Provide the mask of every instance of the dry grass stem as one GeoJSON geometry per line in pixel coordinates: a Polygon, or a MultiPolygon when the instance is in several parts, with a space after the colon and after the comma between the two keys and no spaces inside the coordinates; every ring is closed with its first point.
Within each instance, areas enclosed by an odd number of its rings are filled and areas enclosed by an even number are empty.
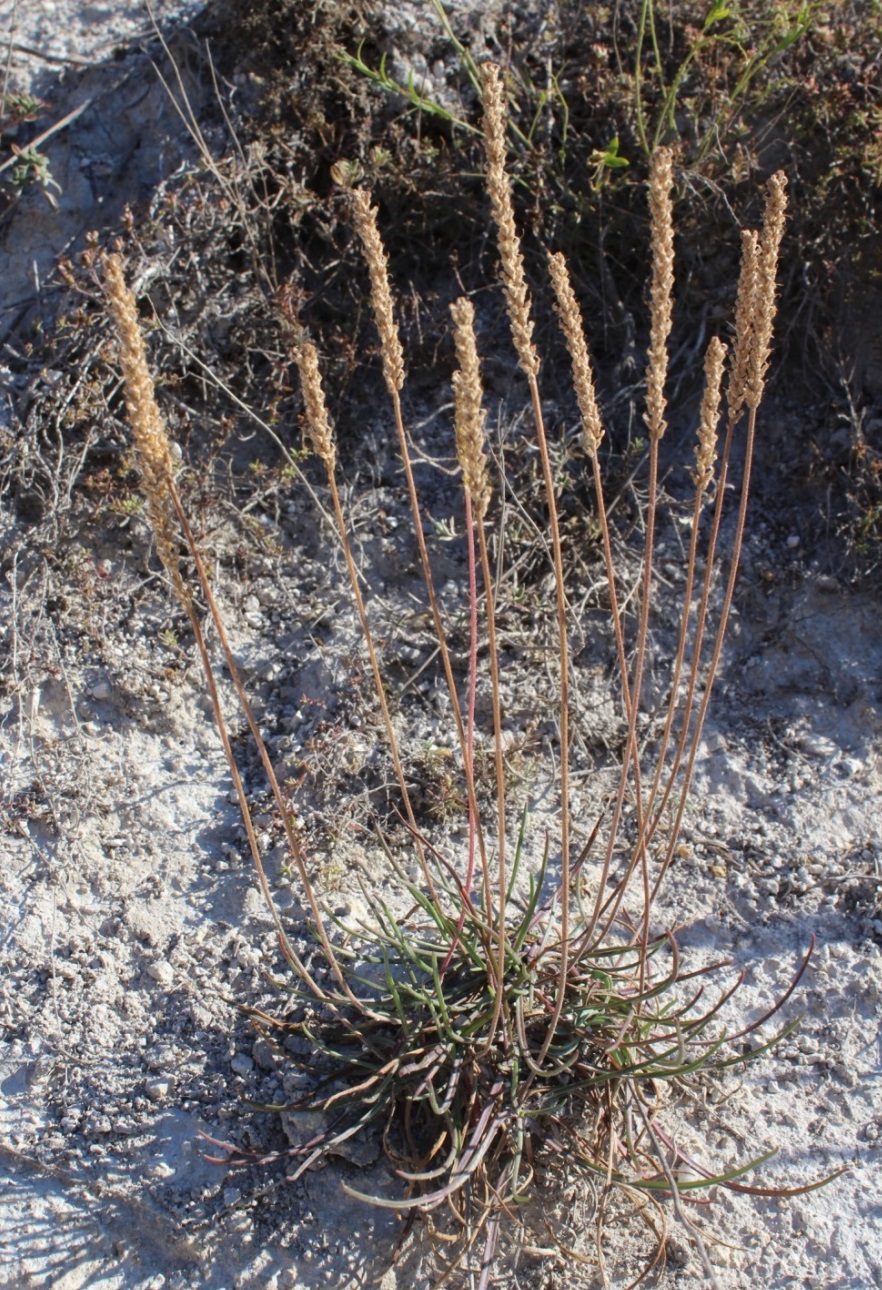
{"type": "Polygon", "coordinates": [[[556,307],[572,363],[572,376],[583,427],[583,443],[588,456],[595,456],[604,433],[600,412],[596,397],[592,366],[584,332],[580,310],[573,290],[565,257],[560,252],[548,256],[549,270],[556,298],[556,307]]]}
{"type": "Polygon", "coordinates": [[[398,441],[426,591],[452,709],[464,770],[469,807],[476,820],[477,838],[485,881],[488,877],[486,850],[477,806],[467,735],[427,548],[419,499],[413,474],[410,449],[404,422],[400,396],[405,374],[403,354],[396,325],[388,274],[388,262],[376,220],[376,212],[365,192],[356,189],[351,195],[355,222],[371,280],[371,299],[381,343],[384,374],[392,403],[398,441]]]}
{"type": "Polygon", "coordinates": [[[675,784],[689,738],[690,726],[698,680],[707,610],[707,595],[701,596],[692,637],[692,658],[682,710],[678,709],[680,684],[689,637],[690,617],[694,590],[700,519],[705,492],[713,477],[721,399],[721,389],[727,348],[718,338],[714,337],[709,343],[705,359],[705,387],[701,408],[696,448],[696,467],[693,473],[695,491],[679,639],[672,675],[670,696],[664,729],[657,756],[656,768],[646,808],[647,826],[645,845],[649,846],[660,824],[675,784]],[[681,728],[667,782],[657,811],[655,805],[664,775],[674,721],[679,710],[681,728]]]}
{"type": "Polygon", "coordinates": [[[554,1009],[536,1065],[543,1066],[563,1011],[569,966],[571,881],[569,767],[569,651],[566,596],[562,550],[553,471],[546,436],[538,381],[539,357],[532,340],[533,326],[520,244],[515,223],[510,181],[505,164],[506,117],[503,85],[498,67],[488,63],[481,68],[484,111],[484,137],[487,160],[487,185],[500,253],[501,276],[515,349],[528,382],[549,517],[558,630],[560,763],[559,768],[561,811],[560,964],[554,1009]]]}
{"type": "MultiPolygon", "coordinates": [[[[686,807],[698,748],[726,635],[745,532],[759,398],[763,393],[775,312],[775,290],[780,246],[786,217],[786,176],[780,171],[769,180],[762,234],[742,234],[743,256],[736,311],[735,356],[730,384],[728,423],[718,482],[714,518],[708,545],[704,583],[698,611],[702,631],[708,607],[716,546],[720,530],[734,429],[744,403],[749,407],[742,479],[731,561],[705,684],[683,776],[679,804],[666,851],[650,896],[653,900],[672,860],[686,807]]],[[[695,651],[701,651],[701,632],[697,630],[695,651]]]]}
{"type": "MultiPolygon", "coordinates": [[[[477,531],[484,588],[493,715],[497,818],[497,951],[494,981],[503,982],[507,947],[506,915],[506,892],[507,884],[505,779],[499,673],[499,655],[496,632],[493,581],[483,520],[490,498],[485,449],[485,420],[478,353],[474,330],[474,307],[466,298],[460,298],[451,305],[459,370],[453,376],[457,456],[461,467],[466,498],[466,520],[470,567],[473,571],[473,532],[477,531]]],[[[503,1010],[504,997],[502,989],[496,989],[493,1015],[485,1043],[486,1050],[492,1045],[503,1010]]],[[[475,675],[473,670],[469,680],[469,761],[472,757],[475,675]]],[[[491,876],[484,854],[483,871],[486,911],[491,909],[491,876]]],[[[473,630],[476,626],[477,602],[473,572],[470,573],[473,630]]],[[[473,634],[471,668],[476,666],[476,638],[473,634]]]]}
{"type": "Polygon", "coordinates": [[[486,415],[483,408],[479,361],[474,330],[474,306],[465,298],[460,298],[450,306],[454,324],[454,337],[459,368],[453,377],[455,404],[455,428],[458,460],[463,473],[463,483],[470,496],[477,521],[481,522],[489,503],[491,492],[487,474],[485,447],[485,425],[486,415]]]}
{"type": "Polygon", "coordinates": [[[487,186],[498,236],[502,279],[513,337],[520,364],[527,375],[538,376],[539,360],[533,340],[533,325],[523,259],[515,222],[510,181],[505,164],[506,119],[503,84],[499,68],[488,62],[481,67],[484,114],[484,138],[487,161],[487,186]]]}
{"type": "Polygon", "coordinates": [[[653,154],[649,185],[651,221],[652,277],[650,292],[651,316],[650,342],[648,360],[645,422],[653,439],[660,439],[665,431],[665,385],[667,376],[668,354],[667,348],[672,322],[674,273],[674,230],[672,197],[673,177],[673,158],[670,149],[658,148],[653,154]]]}
{"type": "Polygon", "coordinates": [[[158,407],[138,322],[136,300],[125,283],[119,256],[110,256],[105,271],[108,298],[120,340],[120,363],[124,377],[127,407],[135,439],[150,519],[158,550],[186,610],[202,662],[216,722],[238,798],[255,869],[264,898],[273,917],[284,956],[317,998],[325,998],[324,992],[296,954],[283,927],[268,884],[242,780],[234,756],[207,645],[193,599],[182,578],[174,546],[174,529],[171,517],[175,516],[189,551],[227,662],[228,669],[264,766],[281,815],[290,852],[298,868],[326,960],[345,995],[355,1003],[326,932],[305,865],[302,849],[293,828],[287,801],[282,794],[234,659],[195,536],[192,532],[174,482],[170,442],[158,407]]]}
{"type": "MultiPolygon", "coordinates": [[[[647,366],[645,422],[649,432],[650,449],[640,614],[631,687],[626,752],[621,774],[605,861],[605,873],[611,864],[632,766],[634,778],[634,798],[638,843],[627,873],[639,866],[643,885],[643,906],[647,912],[650,904],[650,885],[637,724],[640,710],[652,598],[653,565],[658,493],[658,469],[659,445],[667,427],[665,389],[668,365],[668,341],[672,325],[674,270],[673,177],[673,155],[668,148],[658,148],[653,154],[650,170],[649,191],[652,268],[650,288],[650,341],[647,366]]],[[[644,942],[648,933],[648,911],[642,927],[644,942]]],[[[608,919],[617,913],[617,904],[613,903],[608,919]]]]}

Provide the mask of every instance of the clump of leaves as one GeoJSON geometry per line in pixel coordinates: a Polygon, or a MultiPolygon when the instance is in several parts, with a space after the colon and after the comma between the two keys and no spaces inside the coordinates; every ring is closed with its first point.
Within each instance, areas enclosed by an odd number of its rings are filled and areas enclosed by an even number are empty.
{"type": "MultiPolygon", "coordinates": [[[[12,187],[18,196],[27,187],[39,187],[53,207],[58,205],[52,189],[61,192],[60,186],[51,174],[49,158],[40,149],[40,144],[54,131],[50,129],[33,142],[23,146],[10,142],[8,146],[11,154],[0,163],[0,175],[9,170],[12,187]]],[[[0,105],[0,138],[23,124],[38,119],[46,107],[42,101],[26,93],[4,93],[0,105]]]]}
{"type": "MultiPolygon", "coordinates": [[[[405,1194],[399,1198],[368,1194],[344,1182],[343,1190],[358,1200],[415,1216],[447,1211],[453,1218],[459,1247],[452,1267],[467,1257],[480,1236],[480,1285],[487,1287],[506,1220],[514,1221],[556,1167],[581,1176],[602,1212],[609,1188],[649,1201],[657,1219],[656,1234],[667,1230],[663,1198],[717,1185],[739,1188],[737,1180],[772,1157],[774,1151],[715,1173],[681,1148],[659,1114],[687,1078],[702,1070],[712,1075],[761,1055],[796,1028],[793,1021],[764,1042],[740,1043],[766,1023],[799,983],[807,957],[786,994],[763,1019],[733,1034],[717,1018],[738,985],[703,1003],[704,980],[723,964],[687,972],[673,935],[636,945],[626,924],[568,961],[560,1020],[551,1033],[548,1022],[561,970],[559,911],[547,894],[545,864],[519,898],[514,893],[521,851],[517,851],[506,908],[504,976],[488,986],[487,961],[496,951],[493,920],[453,876],[436,875],[433,898],[397,871],[412,908],[402,917],[367,893],[372,918],[354,936],[351,924],[339,924],[350,946],[340,952],[341,966],[358,1001],[357,1010],[339,993],[318,1008],[304,996],[305,1016],[288,1021],[248,1008],[259,1030],[278,1044],[294,1035],[311,1055],[300,1062],[314,1089],[299,1102],[262,1108],[290,1115],[323,1113],[323,1126],[285,1153],[291,1181],[356,1136],[373,1133],[383,1144],[405,1194]],[[443,914],[444,906],[463,909],[466,917],[443,914]]],[[[661,1238],[648,1259],[644,1276],[664,1257],[661,1238]]],[[[577,938],[587,930],[586,913],[573,922],[577,938]]],[[[230,1144],[221,1143],[234,1161],[249,1159],[230,1144]]]]}
{"type": "Polygon", "coordinates": [[[42,101],[27,93],[14,92],[5,94],[0,105],[0,132],[5,132],[24,122],[28,122],[37,119],[46,106],[42,101]]]}

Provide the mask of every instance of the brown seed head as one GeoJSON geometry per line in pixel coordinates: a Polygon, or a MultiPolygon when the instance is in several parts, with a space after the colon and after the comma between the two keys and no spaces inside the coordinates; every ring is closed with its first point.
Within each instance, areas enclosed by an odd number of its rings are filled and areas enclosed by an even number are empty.
{"type": "Polygon", "coordinates": [[[734,426],[743,411],[754,338],[759,258],[759,236],[754,230],[742,230],[742,253],[735,312],[735,340],[731,371],[727,391],[728,416],[730,425],[734,426]]]}
{"type": "Polygon", "coordinates": [[[487,475],[485,449],[485,413],[483,408],[479,361],[474,330],[474,306],[465,298],[460,298],[450,306],[454,324],[454,336],[459,368],[453,377],[457,455],[463,474],[463,483],[472,501],[478,521],[485,515],[491,493],[487,475]]]}
{"type": "Polygon", "coordinates": [[[175,530],[169,485],[173,482],[174,472],[171,448],[164,422],[156,402],[154,386],[147,361],[143,338],[138,323],[136,302],[124,279],[121,260],[117,254],[105,258],[105,289],[119,339],[119,359],[123,377],[127,411],[134,438],[137,460],[143,483],[149,521],[154,532],[157,550],[180,600],[187,606],[190,599],[181,575],[176,551],[175,530]]]}
{"type": "Polygon", "coordinates": [[[652,157],[649,187],[651,219],[652,277],[650,293],[651,313],[650,346],[648,356],[646,409],[645,420],[652,438],[660,439],[666,430],[664,389],[667,375],[667,345],[672,323],[674,268],[674,231],[672,193],[673,181],[673,156],[668,148],[657,148],[652,157]]]}
{"type": "Polygon", "coordinates": [[[380,336],[385,380],[391,393],[398,393],[403,387],[405,372],[403,351],[394,319],[393,304],[388,272],[388,262],[378,227],[376,209],[371,206],[369,196],[364,190],[353,190],[352,203],[355,225],[361,241],[371,283],[371,297],[377,328],[380,336]]]}
{"type": "Polygon", "coordinates": [[[705,388],[702,402],[696,450],[696,468],[692,476],[699,492],[704,492],[713,476],[716,447],[717,429],[720,411],[722,378],[727,347],[715,336],[709,343],[705,360],[705,388]]]}
{"type": "Polygon", "coordinates": [[[583,441],[586,452],[591,456],[595,454],[604,433],[596,396],[591,361],[585,337],[580,310],[573,290],[565,258],[560,252],[548,256],[549,269],[556,298],[556,307],[572,363],[573,381],[583,425],[583,441]]]}
{"type": "Polygon", "coordinates": [[[762,230],[759,239],[754,337],[751,352],[745,400],[750,408],[756,408],[762,398],[769,363],[774,322],[776,311],[776,282],[779,253],[786,220],[786,174],[778,171],[768,182],[762,230]]]}
{"type": "Polygon", "coordinates": [[[333,472],[336,460],[335,445],[325,402],[316,347],[310,342],[303,342],[294,348],[294,358],[300,374],[305,408],[308,435],[313,449],[325,464],[329,472],[333,472]]]}
{"type": "Polygon", "coordinates": [[[530,302],[521,250],[514,217],[510,180],[505,169],[505,141],[506,119],[503,86],[498,67],[491,63],[484,63],[481,68],[484,115],[484,136],[487,161],[487,182],[494,222],[497,228],[502,280],[514,343],[521,366],[528,376],[539,374],[539,358],[533,342],[533,324],[530,314],[530,302]]]}

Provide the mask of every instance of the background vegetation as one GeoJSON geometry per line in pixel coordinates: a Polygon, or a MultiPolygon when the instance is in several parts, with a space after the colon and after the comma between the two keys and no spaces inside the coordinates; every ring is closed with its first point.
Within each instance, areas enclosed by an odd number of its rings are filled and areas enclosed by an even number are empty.
{"type": "MultiPolygon", "coordinates": [[[[281,419],[295,406],[282,365],[284,327],[294,317],[322,336],[333,366],[334,407],[345,442],[350,385],[380,393],[375,364],[361,365],[371,349],[364,277],[338,180],[342,163],[379,199],[393,275],[409,287],[402,322],[415,369],[429,371],[452,355],[448,309],[455,292],[492,280],[493,256],[481,196],[475,60],[490,54],[507,68],[515,197],[541,318],[551,313],[537,259],[544,245],[568,253],[586,313],[602,323],[594,345],[605,380],[600,392],[613,430],[607,451],[631,467],[638,356],[645,348],[643,297],[644,191],[651,150],[660,142],[675,148],[678,279],[672,350],[675,381],[698,391],[697,337],[730,314],[735,292],[739,228],[757,220],[759,184],[780,167],[789,175],[792,217],[783,253],[780,333],[774,387],[782,413],[758,447],[769,454],[761,479],[777,511],[814,500],[812,543],[827,571],[851,578],[877,569],[882,545],[882,257],[878,234],[882,180],[882,12],[878,3],[619,0],[614,4],[497,5],[485,32],[479,14],[428,0],[411,35],[372,0],[329,5],[288,0],[216,0],[198,22],[199,49],[170,49],[160,65],[172,91],[183,98],[174,66],[201,61],[201,75],[216,84],[214,111],[200,116],[202,163],[164,184],[148,220],[129,225],[127,253],[133,266],[165,253],[170,229],[180,252],[150,295],[157,321],[168,320],[248,407],[269,406],[268,420],[281,419]]],[[[54,367],[94,361],[97,295],[87,291],[48,344],[35,337],[38,355],[54,367]]],[[[157,364],[187,403],[192,383],[206,380],[199,363],[156,333],[157,364]]],[[[14,451],[0,465],[18,482],[21,506],[38,518],[46,482],[21,476],[14,451]]],[[[486,372],[490,391],[505,397],[512,371],[495,358],[486,372]]],[[[87,381],[66,412],[70,423],[102,397],[87,381]]],[[[234,427],[227,402],[211,435],[218,448],[234,427]]]]}

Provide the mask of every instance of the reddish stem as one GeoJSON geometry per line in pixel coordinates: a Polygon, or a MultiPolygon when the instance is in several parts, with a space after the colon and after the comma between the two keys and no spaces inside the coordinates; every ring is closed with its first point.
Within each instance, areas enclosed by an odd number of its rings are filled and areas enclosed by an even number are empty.
{"type": "MultiPolygon", "coordinates": [[[[478,626],[478,606],[477,573],[472,505],[470,493],[465,489],[465,522],[468,570],[470,628],[470,644],[466,722],[465,771],[467,782],[473,785],[475,718],[477,679],[478,626]]],[[[475,867],[477,834],[474,791],[469,796],[469,823],[468,860],[462,905],[457,924],[457,931],[441,969],[442,976],[447,969],[458,944],[458,935],[462,930],[466,916],[466,907],[471,895],[475,867]]]]}

